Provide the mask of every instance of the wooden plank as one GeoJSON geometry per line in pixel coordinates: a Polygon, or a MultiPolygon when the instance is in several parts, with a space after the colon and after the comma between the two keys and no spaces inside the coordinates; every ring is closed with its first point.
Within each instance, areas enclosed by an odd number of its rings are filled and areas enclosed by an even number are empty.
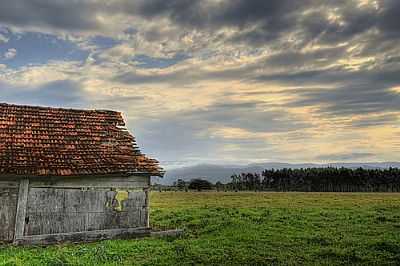
{"type": "Polygon", "coordinates": [[[121,209],[120,211],[146,207],[146,193],[143,191],[129,191],[123,190],[113,191],[105,189],[86,190],[72,189],[39,188],[38,188],[31,188],[29,193],[28,202],[28,212],[98,212],[103,212],[107,209],[121,209]],[[126,198],[121,199],[117,198],[117,193],[126,193],[126,198]]]}
{"type": "Polygon", "coordinates": [[[25,235],[36,235],[75,232],[99,230],[123,228],[146,227],[146,195],[144,191],[132,191],[120,190],[114,191],[107,189],[94,189],[90,190],[49,188],[31,188],[29,192],[27,214],[29,221],[26,225],[25,231],[25,235]]]}
{"type": "Polygon", "coordinates": [[[37,212],[62,212],[65,208],[64,200],[64,196],[65,190],[61,189],[47,188],[30,188],[28,199],[27,209],[28,213],[37,212]]]}
{"type": "Polygon", "coordinates": [[[18,200],[16,213],[15,226],[15,231],[14,236],[15,240],[20,238],[23,237],[24,233],[25,223],[27,204],[28,195],[29,189],[29,179],[24,179],[20,181],[19,190],[18,200]]]}
{"type": "Polygon", "coordinates": [[[17,188],[19,187],[19,183],[16,181],[12,181],[0,180],[0,188],[17,188]]]}
{"type": "Polygon", "coordinates": [[[69,242],[73,243],[86,242],[91,242],[100,240],[113,239],[126,239],[142,237],[150,236],[152,231],[148,228],[145,227],[141,228],[130,228],[118,229],[100,230],[92,231],[78,232],[55,234],[50,234],[29,236],[25,236],[13,242],[17,245],[46,245],[69,242]]]}
{"type": "Polygon", "coordinates": [[[0,242],[12,242],[14,238],[15,224],[16,212],[18,197],[18,188],[0,187],[0,242]]]}
{"type": "Polygon", "coordinates": [[[43,180],[33,180],[31,183],[31,187],[36,188],[45,188],[49,187],[56,188],[87,188],[91,189],[95,188],[122,189],[139,189],[149,187],[149,181],[150,177],[146,176],[131,176],[127,177],[111,177],[109,178],[89,177],[79,179],[75,178],[63,178],[43,180]]]}
{"type": "Polygon", "coordinates": [[[149,188],[145,188],[144,190],[145,194],[145,202],[144,209],[145,213],[144,218],[144,224],[146,224],[146,227],[150,228],[150,201],[149,188]]]}
{"type": "Polygon", "coordinates": [[[61,213],[63,212],[56,213],[52,213],[38,212],[29,215],[29,222],[26,228],[25,236],[32,235],[51,234],[68,232],[72,232],[85,231],[86,223],[86,213],[61,213]]]}

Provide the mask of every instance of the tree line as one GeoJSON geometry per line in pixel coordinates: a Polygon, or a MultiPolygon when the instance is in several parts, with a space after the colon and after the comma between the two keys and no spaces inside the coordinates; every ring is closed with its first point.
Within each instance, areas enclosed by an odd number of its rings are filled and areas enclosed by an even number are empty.
{"type": "Polygon", "coordinates": [[[291,191],[314,192],[400,192],[400,168],[376,169],[372,169],[356,168],[358,169],[328,167],[326,168],[309,168],[293,169],[289,168],[265,170],[261,173],[247,173],[235,174],[231,176],[231,182],[224,184],[219,181],[213,184],[205,178],[198,178],[187,181],[179,179],[171,186],[165,186],[157,184],[152,185],[154,190],[165,191],[203,191],[207,190],[228,191],[291,191]]]}
{"type": "Polygon", "coordinates": [[[396,168],[380,169],[369,169],[359,168],[355,169],[327,167],[328,168],[282,169],[278,169],[264,170],[261,174],[255,173],[245,173],[232,175],[230,183],[223,185],[225,190],[230,189],[237,191],[303,191],[330,192],[400,192],[400,169],[396,168]]]}

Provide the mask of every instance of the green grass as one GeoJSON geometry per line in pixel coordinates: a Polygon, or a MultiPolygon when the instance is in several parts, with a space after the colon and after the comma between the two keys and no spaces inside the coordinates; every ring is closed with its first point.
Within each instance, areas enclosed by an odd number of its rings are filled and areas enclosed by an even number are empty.
{"type": "Polygon", "coordinates": [[[218,193],[153,192],[152,197],[152,225],[158,229],[175,228],[182,228],[186,230],[184,237],[176,238],[106,241],[88,244],[51,246],[46,248],[36,247],[18,247],[6,246],[0,247],[0,265],[245,265],[400,265],[400,194],[333,193],[218,193]]]}

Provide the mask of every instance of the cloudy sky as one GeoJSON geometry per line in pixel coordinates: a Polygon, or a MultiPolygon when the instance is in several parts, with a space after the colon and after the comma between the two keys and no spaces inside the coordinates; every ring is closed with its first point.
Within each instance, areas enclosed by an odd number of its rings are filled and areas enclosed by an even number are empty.
{"type": "Polygon", "coordinates": [[[0,2],[0,102],[66,107],[109,109],[123,111],[130,130],[136,137],[144,152],[160,160],[165,168],[202,163],[241,163],[273,161],[291,162],[400,161],[400,1],[395,0],[177,0],[15,0],[0,2]]]}

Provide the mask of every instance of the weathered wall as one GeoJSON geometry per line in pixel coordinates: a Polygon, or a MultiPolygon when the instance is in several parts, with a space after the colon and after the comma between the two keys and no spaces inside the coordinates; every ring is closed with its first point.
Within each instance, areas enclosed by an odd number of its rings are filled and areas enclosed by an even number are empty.
{"type": "Polygon", "coordinates": [[[123,228],[146,227],[147,210],[145,202],[146,196],[144,191],[112,191],[105,189],[82,190],[78,189],[44,188],[31,188],[29,192],[27,211],[27,222],[25,228],[25,235],[33,235],[88,231],[123,228]]]}
{"type": "Polygon", "coordinates": [[[13,240],[15,225],[15,219],[17,202],[18,194],[18,183],[10,181],[0,181],[0,242],[9,242],[13,240]]]}
{"type": "MultiPolygon", "coordinates": [[[[148,227],[148,195],[147,191],[150,181],[149,177],[141,176],[134,177],[110,178],[93,178],[38,180],[30,180],[26,207],[25,228],[22,223],[23,236],[50,234],[126,228],[148,227]]],[[[15,220],[18,199],[18,182],[10,183],[0,182],[0,198],[1,202],[0,217],[0,240],[12,241],[14,236],[15,220]]]]}

